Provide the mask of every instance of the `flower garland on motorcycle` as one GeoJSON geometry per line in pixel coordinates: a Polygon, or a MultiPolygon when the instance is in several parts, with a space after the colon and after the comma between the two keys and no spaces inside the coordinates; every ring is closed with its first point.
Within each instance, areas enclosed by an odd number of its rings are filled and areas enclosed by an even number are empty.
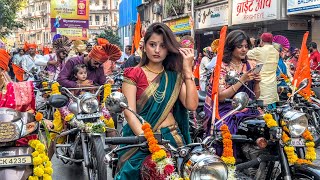
{"type": "MultiPolygon", "coordinates": [[[[307,141],[306,144],[306,152],[305,159],[300,159],[295,152],[295,148],[289,144],[291,140],[288,134],[289,134],[289,130],[284,121],[281,121],[281,126],[283,130],[282,135],[282,140],[285,145],[284,148],[285,153],[286,151],[287,158],[290,164],[309,164],[316,159],[316,154],[314,146],[315,146],[312,135],[309,130],[306,130],[302,135],[303,138],[307,141]]],[[[263,116],[268,128],[276,127],[279,125],[278,124],[274,119],[271,114],[266,114],[263,116]]]]}
{"type": "MultiPolygon", "coordinates": [[[[106,126],[110,128],[114,128],[114,122],[111,116],[107,115],[105,116],[103,115],[99,118],[104,125],[98,124],[87,123],[85,129],[93,133],[104,133],[106,130],[106,128],[102,126],[106,126]]],[[[63,128],[63,122],[61,116],[61,114],[58,109],[57,109],[54,114],[54,119],[53,121],[54,127],[60,127],[56,129],[54,129],[60,132],[63,128]]],[[[111,85],[109,84],[105,84],[104,87],[104,92],[103,96],[102,107],[104,107],[104,103],[109,95],[111,94],[111,85]]],[[[60,90],[60,86],[58,82],[56,82],[51,85],[51,89],[52,89],[51,95],[56,94],[61,94],[60,90]]],[[[72,113],[68,113],[64,119],[66,122],[70,122],[76,116],[72,113]]],[[[62,140],[61,138],[60,143],[63,143],[63,139],[62,140]]]]}

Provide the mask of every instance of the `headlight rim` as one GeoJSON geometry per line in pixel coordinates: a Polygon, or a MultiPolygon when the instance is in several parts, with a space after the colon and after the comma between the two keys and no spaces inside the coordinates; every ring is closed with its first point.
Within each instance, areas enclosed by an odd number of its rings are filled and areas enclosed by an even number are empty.
{"type": "Polygon", "coordinates": [[[308,118],[306,117],[306,113],[296,110],[292,109],[290,110],[288,110],[284,115],[284,120],[287,124],[287,128],[288,127],[290,131],[290,135],[293,137],[298,137],[302,135],[308,128],[308,118]],[[294,128],[291,126],[296,125],[298,121],[298,126],[299,124],[304,130],[298,133],[292,130],[294,128]],[[302,118],[304,118],[305,122],[302,122],[306,124],[304,125],[300,124],[302,118]],[[297,122],[293,122],[296,121],[297,121],[297,122]]]}
{"type": "Polygon", "coordinates": [[[99,109],[99,102],[96,96],[90,93],[85,93],[82,97],[80,101],[80,107],[82,111],[88,114],[97,112],[99,109]],[[97,107],[95,110],[91,111],[87,111],[84,107],[86,101],[91,99],[94,99],[96,101],[97,107]]]}

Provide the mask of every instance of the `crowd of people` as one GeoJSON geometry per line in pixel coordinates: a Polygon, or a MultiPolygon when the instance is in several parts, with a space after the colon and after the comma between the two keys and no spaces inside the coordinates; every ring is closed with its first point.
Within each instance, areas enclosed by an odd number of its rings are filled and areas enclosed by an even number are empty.
{"type": "MultiPolygon", "coordinates": [[[[140,40],[138,49],[132,54],[131,46],[126,46],[121,58],[115,61],[110,61],[108,52],[104,48],[107,42],[100,39],[97,40],[97,44],[92,46],[78,41],[72,42],[67,37],[58,35],[53,38],[53,53],[45,55],[37,54],[37,46],[33,44],[26,44],[25,48],[19,49],[12,55],[11,63],[18,66],[25,72],[23,80],[34,80],[33,71],[40,72],[48,72],[51,80],[57,81],[63,86],[68,88],[101,85],[106,83],[106,76],[118,69],[124,69],[124,79],[121,90],[128,100],[128,105],[150,124],[154,132],[160,132],[173,146],[178,147],[190,143],[190,135],[188,123],[187,110],[194,111],[198,106],[197,88],[202,91],[211,92],[214,74],[212,73],[216,65],[219,40],[215,40],[211,45],[205,48],[195,56],[194,51],[194,41],[189,35],[178,40],[167,25],[160,23],[154,23],[147,28],[144,38],[140,40]],[[196,84],[195,75],[199,80],[198,88],[196,84]]],[[[296,68],[299,57],[300,49],[295,47],[291,47],[289,41],[286,37],[279,35],[274,36],[270,33],[263,33],[258,40],[251,38],[242,30],[234,30],[229,33],[226,38],[218,87],[219,112],[220,116],[227,114],[232,108],[231,103],[224,101],[233,97],[237,92],[246,92],[251,99],[261,99],[270,110],[276,108],[276,104],[279,100],[278,87],[285,84],[282,74],[292,78],[296,68]],[[227,81],[227,77],[230,72],[235,72],[238,78],[236,82],[227,81]],[[253,71],[258,64],[262,64],[261,70],[253,71]]],[[[118,172],[115,179],[131,179],[131,177],[139,177],[139,170],[144,159],[150,154],[136,148],[120,153],[118,172]]],[[[246,109],[223,120],[230,129],[231,134],[237,133],[237,126],[245,118],[257,116],[260,112],[254,109],[246,109]]],[[[128,123],[123,129],[123,136],[139,135],[143,134],[142,124],[137,117],[125,110],[125,117],[128,123]]],[[[310,62],[312,70],[319,70],[320,55],[315,42],[311,42],[308,47],[310,52],[310,62]]],[[[208,92],[205,109],[208,119],[212,117],[213,102],[208,92]]],[[[4,51],[0,51],[0,60],[6,65],[1,70],[6,70],[9,65],[9,55],[4,51]]],[[[205,126],[210,129],[210,122],[205,126]]],[[[15,73],[10,73],[13,79],[15,73]]]]}

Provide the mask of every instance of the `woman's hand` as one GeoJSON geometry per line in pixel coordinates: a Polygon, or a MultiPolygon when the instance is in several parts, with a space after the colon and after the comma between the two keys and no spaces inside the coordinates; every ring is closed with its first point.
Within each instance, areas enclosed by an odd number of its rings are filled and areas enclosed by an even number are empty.
{"type": "Polygon", "coordinates": [[[262,82],[261,81],[261,75],[259,74],[254,74],[254,79],[256,83],[262,82]]]}
{"type": "Polygon", "coordinates": [[[194,50],[190,48],[179,48],[179,51],[183,58],[183,72],[185,73],[192,72],[192,68],[194,59],[194,50]]]}
{"type": "Polygon", "coordinates": [[[243,74],[239,80],[243,83],[250,81],[254,79],[255,75],[253,72],[249,71],[247,71],[247,72],[243,74]]]}
{"type": "Polygon", "coordinates": [[[46,125],[46,128],[50,130],[52,130],[54,126],[52,122],[52,121],[45,119],[44,121],[46,125]]]}

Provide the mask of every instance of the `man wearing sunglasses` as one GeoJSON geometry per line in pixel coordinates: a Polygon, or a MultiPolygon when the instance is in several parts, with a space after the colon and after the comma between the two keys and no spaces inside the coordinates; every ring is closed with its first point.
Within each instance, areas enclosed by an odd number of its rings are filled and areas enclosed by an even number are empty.
{"type": "Polygon", "coordinates": [[[101,85],[105,83],[106,79],[102,65],[102,64],[108,60],[108,55],[106,51],[99,45],[95,45],[92,49],[88,55],[89,56],[79,56],[71,58],[67,61],[65,65],[59,75],[57,81],[64,87],[70,88],[81,87],[93,86],[94,84],[101,85]],[[87,67],[87,75],[88,83],[89,84],[77,84],[75,77],[73,75],[73,68],[79,64],[85,64],[87,67]]]}
{"type": "Polygon", "coordinates": [[[49,75],[49,79],[52,80],[56,81],[59,74],[65,64],[67,58],[70,50],[70,47],[72,43],[66,36],[60,36],[60,38],[55,39],[53,42],[53,47],[55,51],[54,53],[43,56],[45,57],[45,62],[41,63],[42,62],[36,62],[36,64],[44,66],[46,66],[45,70],[47,71],[49,75]]]}

